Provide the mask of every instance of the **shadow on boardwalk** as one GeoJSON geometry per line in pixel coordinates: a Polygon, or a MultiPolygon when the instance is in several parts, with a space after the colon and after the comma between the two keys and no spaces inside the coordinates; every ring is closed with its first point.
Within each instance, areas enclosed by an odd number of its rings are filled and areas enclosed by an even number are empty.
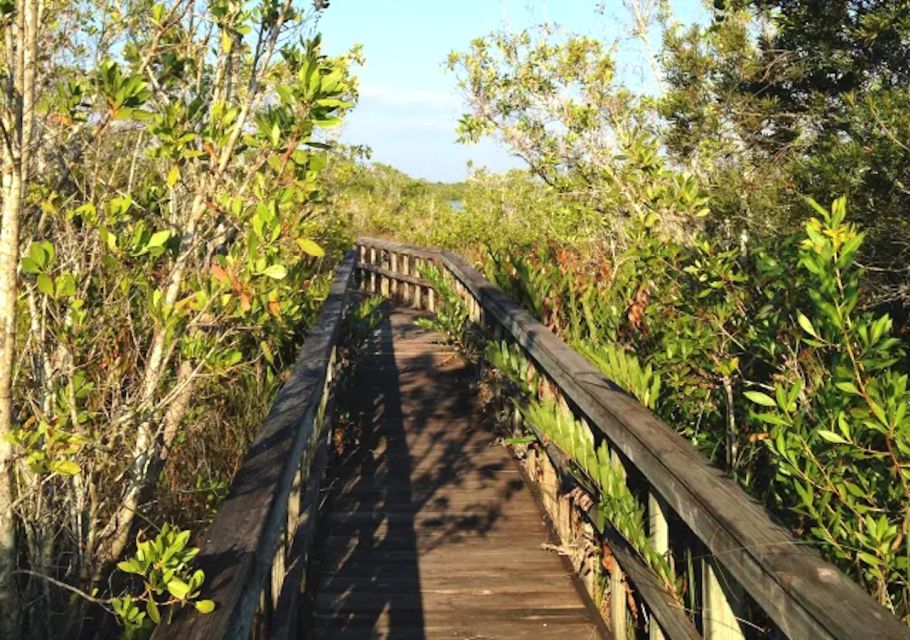
{"type": "Polygon", "coordinates": [[[539,548],[549,538],[539,512],[516,467],[503,448],[492,444],[493,436],[479,424],[481,411],[472,386],[472,371],[454,351],[439,342],[439,336],[416,327],[414,314],[399,309],[373,333],[353,385],[339,403],[348,409],[361,436],[332,467],[328,481],[329,490],[315,558],[319,560],[311,582],[312,627],[320,638],[522,637],[560,628],[576,637],[597,637],[596,626],[559,558],[539,548]]]}

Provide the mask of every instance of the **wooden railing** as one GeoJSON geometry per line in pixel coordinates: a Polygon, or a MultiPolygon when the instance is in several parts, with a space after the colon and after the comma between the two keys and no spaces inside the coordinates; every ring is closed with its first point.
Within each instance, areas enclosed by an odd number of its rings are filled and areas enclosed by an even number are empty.
{"type": "Polygon", "coordinates": [[[329,294],[313,327],[308,333],[290,376],[278,394],[204,540],[197,561],[206,574],[205,597],[216,601],[216,611],[202,616],[189,608],[180,611],[171,624],[160,623],[153,637],[207,640],[259,638],[297,638],[299,629],[299,609],[309,549],[319,503],[319,484],[328,454],[327,440],[332,410],[336,344],[355,266],[355,253],[350,251],[336,271],[329,294]]]}
{"type": "MultiPolygon", "coordinates": [[[[603,376],[601,372],[456,255],[364,237],[358,241],[358,279],[362,289],[391,297],[420,309],[434,310],[435,294],[420,274],[422,263],[436,263],[465,302],[471,319],[490,339],[505,340],[518,347],[543,378],[546,393],[591,427],[596,436],[606,440],[647,508],[650,543],[680,567],[686,558],[695,562],[688,588],[695,601],[694,611],[670,591],[621,534],[608,524],[598,534],[609,556],[609,620],[615,637],[625,639],[629,595],[642,602],[655,623],[647,625],[650,639],[767,637],[861,639],[910,638],[910,630],[840,571],[772,520],[769,513],[659,418],[603,376]]],[[[570,483],[563,482],[562,495],[543,500],[559,532],[568,528],[570,483]]],[[[566,460],[551,449],[547,462],[567,479],[566,460]]]]}

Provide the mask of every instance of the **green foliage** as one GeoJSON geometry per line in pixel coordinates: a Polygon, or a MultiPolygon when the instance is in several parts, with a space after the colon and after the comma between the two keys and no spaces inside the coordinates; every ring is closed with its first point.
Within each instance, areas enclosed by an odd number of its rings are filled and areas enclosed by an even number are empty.
{"type": "Polygon", "coordinates": [[[893,335],[891,318],[859,310],[859,270],[853,265],[864,236],[845,220],[846,206],[842,197],[828,210],[812,203],[819,215],[806,224],[806,238],[800,247],[800,263],[810,274],[808,295],[813,305],[796,315],[807,353],[794,366],[782,370],[771,386],[771,395],[753,389],[745,396],[759,407],[752,418],[771,429],[767,443],[775,469],[773,500],[777,509],[786,515],[793,526],[821,545],[828,556],[866,585],[882,604],[906,618],[910,609],[910,585],[906,579],[910,563],[910,548],[905,543],[909,526],[907,506],[910,502],[910,434],[908,376],[900,365],[906,354],[904,344],[893,335]]]}
{"type": "Polygon", "coordinates": [[[492,341],[488,342],[484,354],[485,360],[508,379],[516,385],[521,397],[532,397],[536,396],[540,380],[540,376],[525,357],[520,349],[503,340],[499,342],[492,341]]]}
{"type": "Polygon", "coordinates": [[[579,481],[597,497],[602,527],[605,520],[622,535],[664,582],[665,586],[673,592],[676,588],[676,576],[667,558],[655,548],[648,535],[648,530],[645,524],[645,510],[629,489],[625,472],[619,460],[613,458],[605,440],[596,444],[590,429],[552,401],[532,401],[526,406],[521,406],[521,412],[527,423],[534,427],[544,443],[551,442],[572,461],[579,481]]]}
{"type": "Polygon", "coordinates": [[[477,340],[475,336],[475,330],[469,319],[469,312],[466,302],[456,291],[449,277],[443,274],[438,267],[432,264],[426,264],[420,271],[420,275],[435,292],[436,308],[432,316],[425,318],[420,318],[415,322],[418,326],[447,335],[469,358],[473,359],[477,349],[477,340]]]}
{"type": "MultiPolygon", "coordinates": [[[[653,568],[671,591],[677,589],[675,574],[667,558],[656,550],[650,540],[645,522],[645,510],[629,489],[624,469],[618,459],[613,457],[605,440],[597,444],[589,428],[551,400],[542,400],[539,395],[541,378],[519,348],[503,341],[487,343],[485,360],[514,385],[513,400],[535,435],[544,444],[551,443],[566,455],[573,465],[571,471],[586,490],[597,498],[598,508],[596,515],[598,526],[602,529],[607,522],[627,539],[648,565],[653,568]]],[[[509,438],[508,444],[527,443],[526,438],[509,438]]]]}
{"type": "Polygon", "coordinates": [[[385,315],[383,307],[385,300],[382,296],[370,296],[352,307],[345,315],[343,322],[343,337],[341,341],[347,345],[353,347],[362,344],[382,321],[385,315]]]}
{"type": "Polygon", "coordinates": [[[141,583],[141,591],[124,594],[111,600],[113,610],[125,628],[127,637],[145,637],[162,618],[162,614],[167,620],[175,608],[191,605],[200,613],[209,613],[215,609],[215,602],[199,598],[206,577],[201,570],[192,568],[192,562],[200,549],[187,546],[191,532],[165,525],[153,540],[137,538],[136,549],[133,556],[117,564],[117,568],[126,574],[135,575],[141,583]]]}
{"type": "MultiPolygon", "coordinates": [[[[184,528],[211,517],[327,292],[333,266],[353,239],[348,221],[330,208],[323,171],[335,146],[329,131],[339,124],[358,98],[352,67],[361,61],[360,51],[330,58],[311,28],[321,8],[299,11],[295,2],[214,0],[192,3],[135,2],[120,6],[91,2],[43,4],[34,80],[38,117],[29,141],[31,170],[22,206],[12,431],[15,520],[28,533],[17,552],[25,567],[87,592],[106,581],[105,568],[123,559],[138,522],[175,521],[184,528]]],[[[56,589],[40,589],[30,581],[21,597],[30,604],[22,616],[34,638],[60,635],[43,611],[61,611],[78,621],[82,604],[56,589]]],[[[117,600],[123,619],[146,626],[156,614],[142,608],[160,595],[180,600],[147,573],[144,592],[117,600]]],[[[179,578],[191,587],[185,601],[195,601],[194,573],[179,578]]]]}
{"type": "Polygon", "coordinates": [[[885,0],[826,3],[797,0],[755,0],[726,3],[707,26],[666,25],[662,61],[668,89],[659,99],[658,108],[668,125],[662,134],[669,151],[679,163],[701,176],[702,186],[711,199],[717,232],[730,240],[743,233],[754,238],[774,238],[783,233],[797,233],[802,225],[802,193],[844,193],[852,203],[851,216],[868,232],[861,260],[877,268],[866,275],[870,298],[902,303],[901,318],[906,317],[905,273],[907,249],[907,182],[908,152],[908,68],[903,43],[910,32],[910,23],[897,4],[885,0]]]}
{"type": "Polygon", "coordinates": [[[601,370],[606,377],[633,395],[645,406],[654,409],[660,394],[660,378],[652,369],[650,364],[643,367],[636,356],[615,345],[603,344],[596,346],[582,344],[577,347],[579,352],[587,358],[601,370]]]}
{"type": "Polygon", "coordinates": [[[448,67],[457,72],[459,85],[466,94],[472,110],[463,116],[457,132],[464,141],[475,142],[486,136],[495,136],[513,152],[527,162],[531,172],[573,206],[601,214],[590,218],[596,225],[591,235],[607,236],[622,230],[631,218],[653,216],[661,223],[681,234],[689,233],[689,226],[707,214],[706,199],[693,175],[673,170],[665,161],[659,140],[654,134],[657,121],[649,100],[643,99],[615,83],[615,61],[607,44],[594,38],[570,34],[544,26],[515,33],[498,32],[473,40],[467,52],[449,54],[448,67]]]}

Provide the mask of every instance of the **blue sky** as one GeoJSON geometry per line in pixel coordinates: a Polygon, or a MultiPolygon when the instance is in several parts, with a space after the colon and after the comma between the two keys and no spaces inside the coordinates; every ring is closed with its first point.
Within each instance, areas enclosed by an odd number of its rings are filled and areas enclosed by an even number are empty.
{"type": "MultiPolygon", "coordinates": [[[[466,147],[455,141],[455,126],[464,109],[454,74],[443,67],[449,51],[466,49],[471,39],[498,29],[517,30],[544,22],[555,22],[574,32],[594,36],[610,42],[624,33],[629,19],[621,0],[608,0],[600,4],[595,0],[332,0],[319,25],[326,53],[335,54],[362,43],[367,64],[360,70],[361,100],[340,133],[343,142],[369,145],[373,150],[372,160],[390,164],[413,176],[440,181],[458,181],[468,176],[467,161],[499,171],[522,164],[490,140],[466,147]],[[596,4],[606,5],[603,13],[596,12],[596,4]]],[[[654,79],[634,42],[625,42],[617,55],[623,80],[633,86],[653,91],[654,79]]],[[[705,19],[700,0],[673,0],[674,16],[682,22],[705,19]]]]}

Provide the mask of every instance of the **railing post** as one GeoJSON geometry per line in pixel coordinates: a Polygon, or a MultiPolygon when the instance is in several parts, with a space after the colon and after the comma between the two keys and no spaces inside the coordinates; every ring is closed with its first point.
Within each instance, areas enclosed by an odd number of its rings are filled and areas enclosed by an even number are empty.
{"type": "MultiPolygon", "coordinates": [[[[649,532],[654,549],[669,560],[669,541],[668,508],[664,501],[655,493],[651,491],[648,496],[648,517],[649,532]]],[[[649,640],[665,640],[665,635],[651,613],[648,626],[649,640]]]]}
{"type": "Polygon", "coordinates": [[[745,636],[736,612],[740,607],[742,596],[741,591],[738,587],[712,556],[707,556],[702,563],[703,597],[703,617],[704,635],[707,640],[744,640],[745,636]]]}
{"type": "MultiPolygon", "coordinates": [[[[376,273],[372,270],[370,273],[370,286],[369,291],[374,294],[377,290],[376,283],[376,273]]],[[[376,266],[377,263],[376,258],[376,251],[375,247],[370,247],[370,260],[369,262],[371,266],[376,266]]]]}
{"type": "MultiPolygon", "coordinates": [[[[397,301],[399,286],[399,281],[396,279],[392,279],[390,285],[390,298],[397,301]]],[[[397,274],[399,273],[398,266],[398,254],[394,252],[390,254],[390,268],[393,273],[397,274]]]]}
{"type": "MultiPolygon", "coordinates": [[[[403,288],[401,299],[402,304],[408,304],[411,300],[411,292],[413,285],[407,282],[402,282],[402,290],[403,288]]],[[[402,275],[409,276],[411,272],[410,265],[410,256],[403,254],[402,257],[402,275]]]]}
{"type": "MultiPolygon", "coordinates": [[[[421,310],[422,286],[414,284],[412,291],[412,307],[417,310],[421,310]]],[[[423,261],[416,257],[413,272],[418,275],[422,272],[423,261]]]]}

